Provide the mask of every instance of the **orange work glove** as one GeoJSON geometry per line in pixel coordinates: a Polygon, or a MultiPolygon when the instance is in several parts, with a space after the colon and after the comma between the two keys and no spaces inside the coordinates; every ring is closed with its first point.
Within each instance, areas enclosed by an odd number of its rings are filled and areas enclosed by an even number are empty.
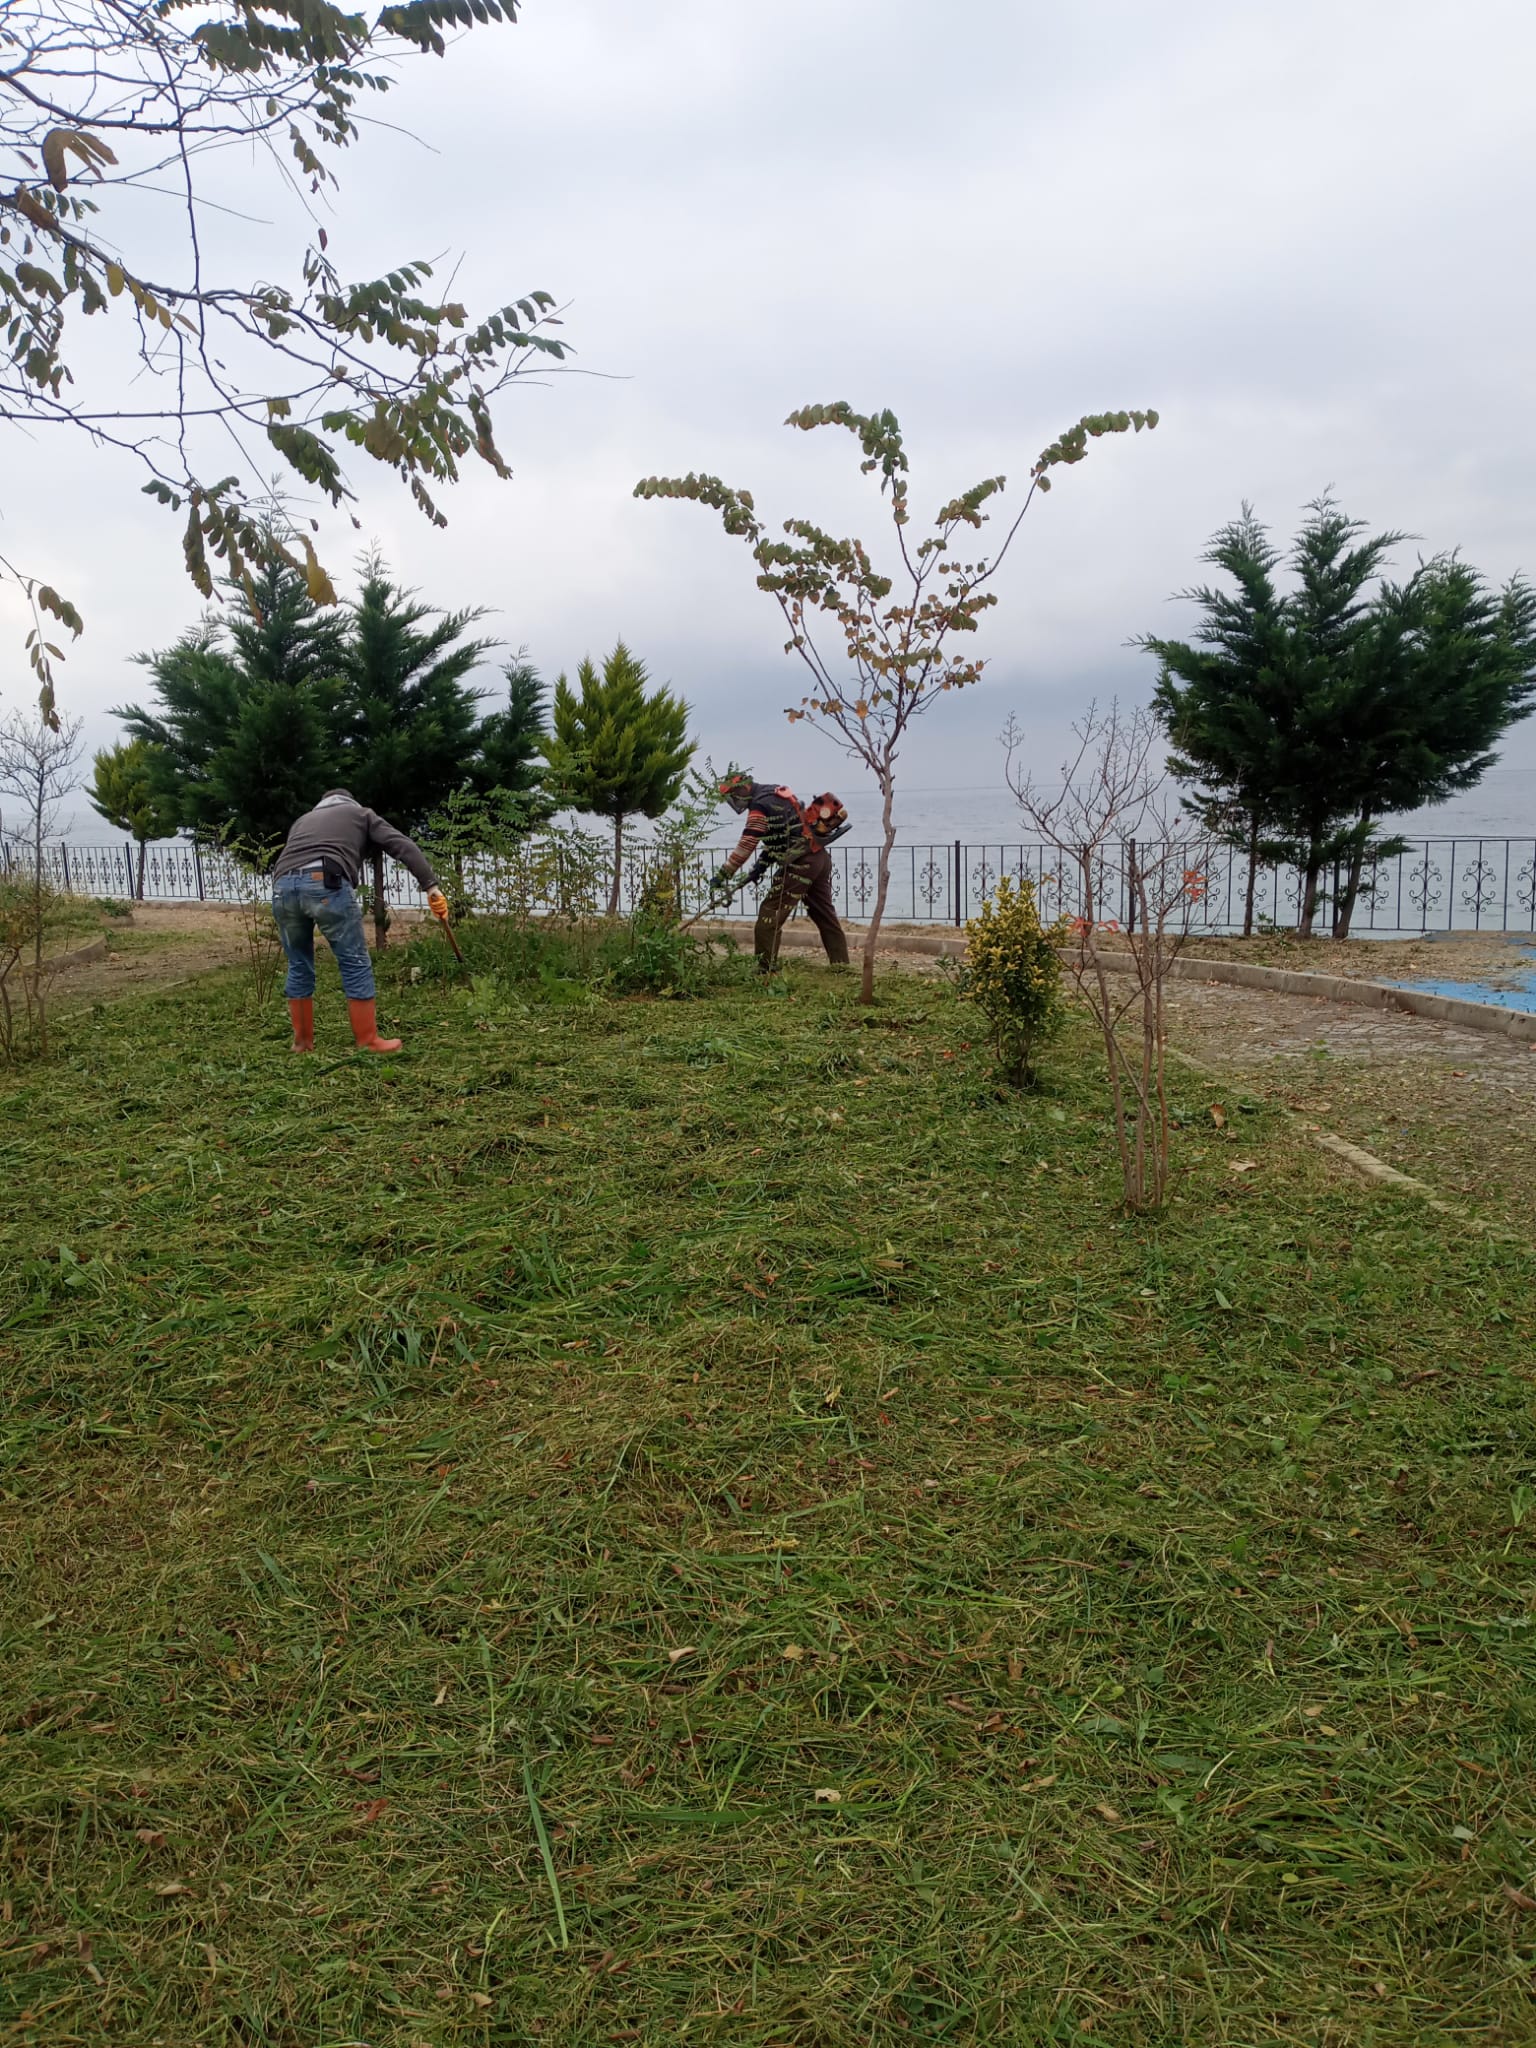
{"type": "Polygon", "coordinates": [[[443,921],[448,920],[449,908],[447,898],[440,889],[434,888],[428,892],[427,900],[429,909],[434,916],[443,921]]]}

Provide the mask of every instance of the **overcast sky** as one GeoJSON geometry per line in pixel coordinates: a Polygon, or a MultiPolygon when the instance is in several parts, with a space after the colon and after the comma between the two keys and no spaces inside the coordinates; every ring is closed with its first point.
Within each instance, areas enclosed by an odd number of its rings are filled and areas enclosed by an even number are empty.
{"type": "MultiPolygon", "coordinates": [[[[499,421],[513,483],[475,466],[448,502],[449,530],[431,531],[389,482],[357,475],[364,533],[434,602],[492,606],[497,630],[550,675],[623,637],[691,702],[703,747],[777,778],[853,791],[859,774],[780,713],[801,694],[776,609],[753,586],[747,552],[700,506],[633,500],[637,477],[705,468],[753,490],[760,510],[876,535],[882,508],[847,435],[788,431],[784,414],[814,399],[895,409],[906,431],[918,510],[997,470],[1020,487],[1038,449],[1086,410],[1156,406],[1157,433],[1100,443],[1030,513],[984,630],[987,680],[932,715],[905,760],[909,828],[958,804],[979,833],[1007,822],[993,734],[1016,711],[1044,766],[1059,760],[1067,720],[1093,694],[1145,695],[1152,667],[1127,638],[1189,622],[1166,598],[1197,575],[1200,548],[1246,497],[1285,535],[1303,503],[1331,483],[1347,509],[1465,554],[1496,577],[1535,567],[1531,86],[1536,17],[1527,0],[1181,0],[1153,9],[1142,0],[775,0],[528,0],[518,27],[475,31],[440,64],[407,64],[386,111],[417,138],[380,132],[344,160],[330,243],[343,271],[360,276],[407,255],[461,258],[456,290],[478,306],[542,285],[562,299],[579,371],[505,396],[499,421]]],[[[180,569],[177,524],[143,498],[126,462],[0,429],[2,545],[75,596],[89,620],[62,684],[97,745],[116,735],[106,707],[144,689],[131,653],[172,640],[200,609],[180,569]]],[[[245,166],[226,163],[217,191],[271,221],[270,228],[208,217],[218,259],[291,276],[294,218],[245,166]]],[[[1536,732],[1511,736],[1498,801],[1536,832],[1536,732]]],[[[4,599],[0,698],[28,699],[15,606],[4,599]]],[[[331,519],[322,546],[344,566],[360,537],[331,519]]]]}

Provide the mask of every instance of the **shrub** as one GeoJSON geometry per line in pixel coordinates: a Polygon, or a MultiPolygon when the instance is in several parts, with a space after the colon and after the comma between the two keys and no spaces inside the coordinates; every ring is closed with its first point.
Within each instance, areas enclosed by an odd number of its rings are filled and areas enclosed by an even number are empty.
{"type": "Polygon", "coordinates": [[[1036,1046],[1057,1029],[1062,1012],[1060,944],[1065,933],[1060,923],[1047,927],[1041,924],[1033,883],[1026,879],[1016,884],[1005,875],[979,914],[966,925],[967,952],[956,983],[960,994],[983,1012],[1006,1078],[1014,1085],[1028,1085],[1034,1078],[1032,1058],[1036,1046]]]}
{"type": "Polygon", "coordinates": [[[615,994],[651,994],[683,997],[700,995],[709,977],[710,961],[707,944],[681,929],[675,913],[675,895],[666,902],[641,905],[624,930],[624,944],[604,974],[605,985],[615,994]]]}

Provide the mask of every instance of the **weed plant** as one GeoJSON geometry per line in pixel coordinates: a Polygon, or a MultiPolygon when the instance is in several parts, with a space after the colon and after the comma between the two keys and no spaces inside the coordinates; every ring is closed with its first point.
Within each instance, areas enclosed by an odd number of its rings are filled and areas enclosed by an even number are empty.
{"type": "Polygon", "coordinates": [[[895,979],[870,1011],[817,968],[679,1003],[566,1002],[402,979],[380,1005],[407,1043],[396,1061],[351,1058],[328,961],[316,1058],[291,1057],[279,1008],[253,1036],[233,975],[122,1003],[63,1028],[58,1058],[0,1081],[0,1676],[6,2039],[38,2048],[459,2048],[694,2041],[763,2048],[988,2042],[1109,2047],[1528,2042],[1536,1919],[1533,1257],[1342,1175],[1267,1115],[1175,1104],[1178,1182],[1160,1219],[1127,1219],[1088,1027],[1071,1021],[1036,1094],[999,1090],[948,992],[895,979]]]}

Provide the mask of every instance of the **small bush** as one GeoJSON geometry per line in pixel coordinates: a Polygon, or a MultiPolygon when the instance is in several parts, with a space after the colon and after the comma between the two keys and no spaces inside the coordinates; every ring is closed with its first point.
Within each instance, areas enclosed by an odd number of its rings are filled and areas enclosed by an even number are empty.
{"type": "Polygon", "coordinates": [[[701,994],[710,974],[710,960],[707,945],[681,929],[675,915],[668,915],[664,909],[642,908],[631,918],[621,935],[625,943],[610,963],[604,978],[606,986],[615,994],[652,994],[685,997],[701,994]]]}
{"type": "Polygon", "coordinates": [[[1004,876],[978,916],[966,925],[967,953],[957,979],[958,992],[982,1012],[1008,1082],[1021,1086],[1032,1083],[1034,1049],[1058,1028],[1063,1009],[1059,947],[1065,932],[1060,922],[1046,928],[1041,922],[1032,881],[1015,882],[1004,876]]]}

